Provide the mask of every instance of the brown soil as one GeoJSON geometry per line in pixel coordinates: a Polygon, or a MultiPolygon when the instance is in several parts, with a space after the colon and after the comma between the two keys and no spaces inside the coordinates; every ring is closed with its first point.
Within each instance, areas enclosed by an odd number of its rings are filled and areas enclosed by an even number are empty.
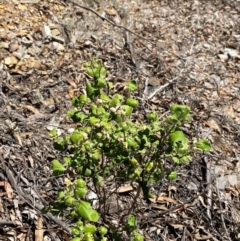
{"type": "MultiPolygon", "coordinates": [[[[139,220],[139,228],[147,240],[239,240],[240,230],[240,203],[239,199],[240,187],[240,147],[240,84],[239,80],[240,58],[240,2],[233,0],[226,1],[222,0],[187,0],[159,1],[135,0],[131,1],[123,0],[79,0],[77,5],[70,1],[52,0],[12,0],[0,2],[0,152],[1,169],[0,178],[0,239],[41,240],[48,237],[52,240],[69,239],[69,229],[72,224],[67,219],[41,214],[41,209],[54,199],[58,188],[63,186],[63,179],[53,177],[50,163],[56,156],[61,160],[61,155],[54,150],[53,143],[48,134],[52,127],[66,132],[73,126],[66,116],[66,112],[71,108],[71,96],[82,91],[87,77],[82,64],[93,57],[102,60],[108,71],[108,80],[113,81],[116,91],[129,79],[134,79],[140,84],[138,96],[146,110],[155,109],[162,115],[166,114],[171,103],[187,104],[191,107],[193,123],[183,130],[191,137],[203,137],[209,139],[213,145],[213,150],[208,154],[196,155],[191,163],[177,167],[178,179],[170,183],[162,181],[151,188],[159,197],[159,201],[139,199],[136,214],[139,220]]],[[[109,200],[109,220],[116,221],[120,215],[121,207],[132,201],[131,190],[121,193],[116,193],[109,200]],[[115,208],[111,206],[117,198],[120,203],[115,208]]]]}

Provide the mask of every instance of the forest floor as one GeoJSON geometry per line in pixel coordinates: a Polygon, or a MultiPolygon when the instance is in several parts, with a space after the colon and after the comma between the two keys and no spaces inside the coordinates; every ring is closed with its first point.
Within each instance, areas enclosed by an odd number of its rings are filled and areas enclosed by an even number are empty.
{"type": "MultiPolygon", "coordinates": [[[[127,81],[133,79],[139,83],[138,96],[149,110],[155,110],[162,115],[166,114],[173,103],[185,104],[191,107],[192,124],[186,127],[186,134],[190,137],[204,137],[211,141],[213,148],[211,152],[194,157],[191,163],[178,167],[178,177],[175,181],[158,183],[151,188],[162,197],[156,203],[139,200],[138,216],[140,216],[139,228],[147,240],[240,240],[240,80],[240,1],[234,0],[168,0],[130,0],[78,0],[77,4],[71,1],[51,0],[0,0],[0,164],[1,168],[0,195],[0,240],[68,240],[71,224],[68,220],[41,214],[40,210],[55,198],[57,189],[61,184],[52,174],[50,162],[59,154],[54,150],[52,141],[47,132],[53,127],[68,131],[72,126],[66,114],[71,107],[71,97],[76,93],[81,92],[87,78],[82,64],[94,58],[101,60],[108,72],[108,79],[113,82],[117,90],[127,81]]],[[[131,192],[115,193],[115,198],[122,200],[131,199],[131,192]]],[[[118,208],[113,208],[110,215],[116,219],[120,214],[118,208]]]]}

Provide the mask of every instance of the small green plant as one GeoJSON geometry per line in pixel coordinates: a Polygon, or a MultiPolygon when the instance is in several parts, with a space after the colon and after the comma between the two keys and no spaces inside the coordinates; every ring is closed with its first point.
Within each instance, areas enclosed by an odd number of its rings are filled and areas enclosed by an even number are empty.
{"type": "Polygon", "coordinates": [[[127,223],[127,227],[130,234],[130,240],[133,241],[143,241],[144,239],[144,237],[140,234],[138,229],[137,226],[137,220],[135,216],[131,214],[128,217],[127,223]]]}
{"type": "MultiPolygon", "coordinates": [[[[58,202],[52,205],[52,210],[58,211],[69,210],[68,216],[76,222],[72,229],[73,241],[84,240],[107,240],[108,236],[113,232],[102,225],[100,220],[105,201],[101,191],[101,187],[106,179],[111,176],[115,177],[116,186],[126,183],[130,183],[136,191],[136,199],[142,190],[145,198],[152,197],[150,190],[151,183],[155,183],[164,178],[172,180],[178,176],[175,170],[176,165],[191,161],[192,145],[181,129],[182,124],[190,121],[190,107],[183,105],[171,105],[170,110],[171,114],[164,120],[160,121],[157,111],[146,114],[145,119],[137,120],[132,117],[135,110],[140,110],[139,101],[133,96],[138,84],[132,80],[125,84],[124,93],[111,94],[112,83],[106,81],[107,72],[100,62],[94,60],[85,64],[86,72],[92,79],[86,83],[86,89],[84,93],[74,97],[72,101],[73,109],[68,111],[68,115],[76,124],[74,131],[69,135],[58,136],[56,130],[52,130],[50,134],[54,140],[54,148],[59,151],[68,151],[69,155],[64,158],[64,164],[56,159],[52,161],[53,174],[60,175],[70,170],[75,172],[74,181],[66,180],[66,188],[58,192],[58,202]],[[86,179],[88,179],[99,199],[99,206],[97,210],[92,207],[92,203],[86,198],[89,188],[86,179]],[[164,164],[167,160],[172,169],[165,170],[164,164]]],[[[137,227],[137,219],[132,215],[134,204],[128,210],[128,221],[123,228],[129,235],[131,241],[142,241],[143,237],[137,227]]],[[[200,140],[194,145],[198,150],[209,151],[212,145],[206,140],[200,140]]]]}

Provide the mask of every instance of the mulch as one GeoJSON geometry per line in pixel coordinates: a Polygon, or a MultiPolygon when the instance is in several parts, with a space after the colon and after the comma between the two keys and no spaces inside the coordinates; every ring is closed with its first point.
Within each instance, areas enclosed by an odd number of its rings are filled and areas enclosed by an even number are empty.
{"type": "MultiPolygon", "coordinates": [[[[153,200],[144,200],[139,198],[135,212],[139,220],[139,228],[147,240],[239,240],[240,224],[240,166],[239,162],[240,154],[240,84],[239,80],[240,58],[240,2],[232,0],[192,1],[123,0],[89,1],[79,0],[76,4],[72,1],[50,0],[12,0],[0,2],[0,167],[0,239],[21,240],[69,240],[71,222],[64,218],[56,217],[49,213],[43,215],[40,210],[54,199],[58,188],[64,185],[62,178],[53,177],[50,162],[56,157],[61,159],[62,155],[54,150],[52,141],[48,134],[51,129],[55,128],[65,133],[74,126],[65,114],[71,107],[71,97],[81,92],[88,77],[82,65],[92,58],[101,59],[108,72],[107,80],[112,81],[116,92],[120,91],[126,80],[135,79],[139,85],[138,97],[146,111],[155,110],[162,116],[167,115],[170,105],[176,102],[191,106],[192,123],[182,128],[189,137],[206,138],[210,140],[214,149],[208,154],[195,154],[191,163],[177,167],[178,179],[170,182],[163,180],[151,187],[157,198],[153,200]]],[[[120,214],[133,200],[131,190],[123,188],[121,192],[113,193],[108,203],[109,209],[107,225],[119,221],[120,214]],[[117,198],[118,202],[117,207],[112,206],[117,198]]]]}

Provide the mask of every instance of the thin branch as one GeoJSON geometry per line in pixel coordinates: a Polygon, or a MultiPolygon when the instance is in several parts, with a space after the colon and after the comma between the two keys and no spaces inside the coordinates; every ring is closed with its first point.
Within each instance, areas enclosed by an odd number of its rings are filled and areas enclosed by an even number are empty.
{"type": "Polygon", "coordinates": [[[231,238],[225,223],[224,217],[223,216],[224,210],[223,210],[221,202],[222,202],[220,193],[218,185],[218,182],[216,182],[216,192],[218,196],[219,202],[220,213],[220,217],[222,222],[223,228],[224,229],[227,240],[231,241],[231,238]]]}
{"type": "MultiPolygon", "coordinates": [[[[15,190],[19,196],[21,198],[26,201],[27,204],[35,210],[39,211],[40,216],[41,215],[41,211],[44,207],[45,206],[39,203],[34,203],[32,197],[24,193],[16,182],[12,173],[5,163],[5,160],[1,152],[0,154],[0,161],[1,167],[5,173],[7,178],[11,185],[15,190]]],[[[45,217],[53,221],[58,225],[65,231],[68,233],[71,233],[71,230],[66,223],[62,222],[61,220],[54,216],[49,212],[43,215],[45,216],[45,217]]]]}
{"type": "Polygon", "coordinates": [[[104,21],[108,22],[109,23],[114,26],[124,30],[138,37],[147,41],[152,44],[154,43],[147,38],[143,37],[143,36],[136,33],[132,31],[128,28],[122,25],[120,25],[116,23],[105,17],[101,16],[101,14],[100,14],[96,11],[94,9],[83,6],[76,2],[72,0],[70,0],[68,1],[76,5],[81,8],[91,12],[93,13],[97,16],[104,21]]]}
{"type": "MultiPolygon", "coordinates": [[[[167,83],[156,88],[147,98],[147,100],[149,100],[153,98],[156,94],[160,92],[166,88],[179,78],[178,76],[174,78],[167,83]]],[[[145,90],[144,91],[145,93],[145,90]]]]}

